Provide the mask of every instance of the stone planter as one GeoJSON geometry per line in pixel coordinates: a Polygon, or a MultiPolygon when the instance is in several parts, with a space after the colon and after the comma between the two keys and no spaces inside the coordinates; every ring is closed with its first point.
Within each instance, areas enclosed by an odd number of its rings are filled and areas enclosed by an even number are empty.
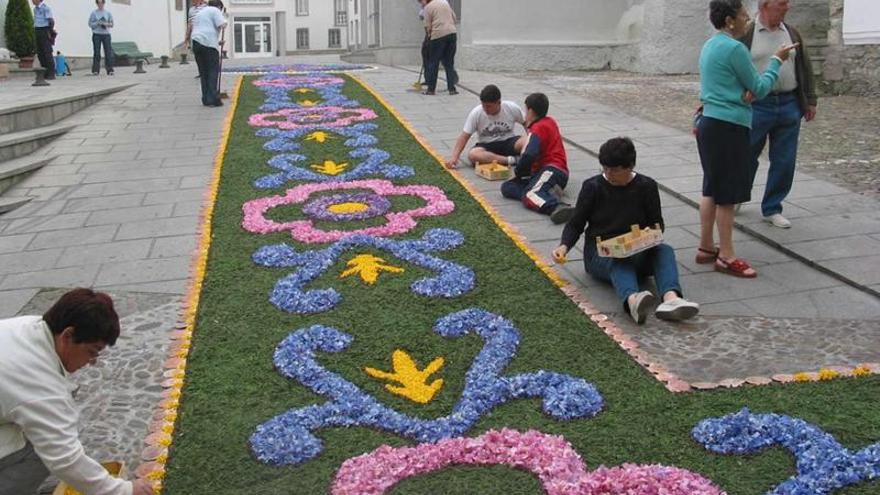
{"type": "Polygon", "coordinates": [[[34,58],[33,56],[23,56],[19,58],[19,68],[24,69],[29,69],[33,68],[34,58]]]}

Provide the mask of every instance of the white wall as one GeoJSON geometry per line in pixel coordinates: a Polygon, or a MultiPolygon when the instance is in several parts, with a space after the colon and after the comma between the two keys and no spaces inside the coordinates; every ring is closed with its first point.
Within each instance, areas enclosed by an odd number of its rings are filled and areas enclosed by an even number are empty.
{"type": "Polygon", "coordinates": [[[296,16],[295,0],[286,0],[287,6],[287,52],[296,52],[296,29],[309,28],[309,51],[334,49],[346,49],[348,45],[347,34],[347,25],[335,26],[335,6],[333,0],[309,0],[309,11],[307,16],[296,16]],[[329,29],[340,29],[341,41],[339,48],[329,48],[329,29]]]}
{"type": "Polygon", "coordinates": [[[7,5],[8,0],[0,0],[0,47],[4,48],[6,47],[5,34],[4,30],[5,28],[5,13],[7,5]]]}
{"type": "MultiPolygon", "coordinates": [[[[131,5],[127,5],[108,1],[106,7],[113,15],[115,26],[111,31],[113,41],[135,41],[141,51],[152,52],[157,57],[170,54],[172,47],[183,41],[185,33],[185,11],[176,11],[174,0],[131,0],[131,5]]],[[[93,0],[46,0],[54,14],[59,35],[55,48],[68,56],[92,56],[91,30],[88,25],[88,19],[95,6],[93,0]]]]}

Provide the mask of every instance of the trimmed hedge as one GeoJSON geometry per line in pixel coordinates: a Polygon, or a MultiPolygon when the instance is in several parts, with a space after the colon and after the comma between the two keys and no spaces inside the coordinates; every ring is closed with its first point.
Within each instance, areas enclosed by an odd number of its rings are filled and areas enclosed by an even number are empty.
{"type": "Polygon", "coordinates": [[[6,10],[5,27],[6,46],[20,58],[34,55],[36,51],[36,47],[34,29],[34,22],[28,0],[9,0],[6,10]]]}

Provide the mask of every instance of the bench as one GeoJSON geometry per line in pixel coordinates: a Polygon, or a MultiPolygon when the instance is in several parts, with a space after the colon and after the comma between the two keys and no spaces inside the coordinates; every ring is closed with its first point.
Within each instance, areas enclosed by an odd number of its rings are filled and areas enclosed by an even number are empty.
{"type": "Polygon", "coordinates": [[[141,52],[135,42],[112,42],[111,47],[114,54],[115,64],[120,66],[131,65],[134,60],[143,59],[149,63],[149,58],[154,56],[152,52],[141,52]]]}

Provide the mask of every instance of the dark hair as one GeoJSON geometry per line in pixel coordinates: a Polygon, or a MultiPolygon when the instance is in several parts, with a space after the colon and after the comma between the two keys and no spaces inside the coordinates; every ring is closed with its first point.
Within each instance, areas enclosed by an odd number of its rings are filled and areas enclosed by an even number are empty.
{"type": "Polygon", "coordinates": [[[224,9],[224,5],[222,1],[220,0],[208,0],[208,5],[219,9],[222,10],[224,9]]]}
{"type": "Polygon", "coordinates": [[[636,163],[636,150],[631,139],[627,137],[617,137],[608,140],[600,147],[599,154],[599,161],[602,166],[612,168],[634,168],[636,163]]]}
{"type": "Polygon", "coordinates": [[[738,13],[743,6],[741,0],[711,0],[709,7],[710,13],[709,15],[712,25],[719,30],[725,27],[727,17],[736,18],[738,13]]]}
{"type": "Polygon", "coordinates": [[[49,327],[53,334],[60,334],[68,327],[74,327],[74,342],[81,343],[103,342],[110,346],[114,345],[120,333],[119,319],[110,296],[105,293],[97,292],[87,288],[77,288],[66,293],[43,315],[43,319],[49,327]]]}
{"type": "Polygon", "coordinates": [[[486,103],[492,103],[497,102],[501,100],[501,94],[500,89],[496,86],[491,84],[484,87],[481,91],[479,97],[481,102],[486,103]]]}
{"type": "Polygon", "coordinates": [[[525,98],[525,107],[534,111],[538,118],[542,118],[547,115],[549,108],[549,99],[544,93],[532,93],[525,98]]]}

